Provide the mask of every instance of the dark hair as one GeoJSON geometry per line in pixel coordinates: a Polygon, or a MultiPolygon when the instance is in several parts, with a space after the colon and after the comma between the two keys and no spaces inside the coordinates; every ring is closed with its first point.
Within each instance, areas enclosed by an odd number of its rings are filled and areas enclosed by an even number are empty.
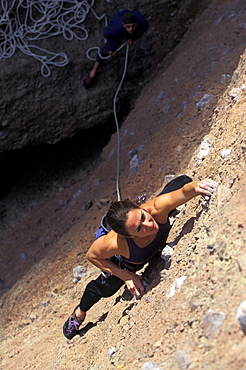
{"type": "Polygon", "coordinates": [[[128,212],[134,209],[139,209],[140,207],[139,206],[128,199],[121,201],[116,201],[112,203],[106,215],[106,219],[109,226],[116,232],[122,235],[126,236],[130,236],[131,235],[127,232],[125,224],[126,224],[128,212]]]}
{"type": "Polygon", "coordinates": [[[130,11],[128,12],[126,12],[123,16],[123,23],[126,24],[135,24],[137,23],[137,19],[135,13],[130,11]]]}

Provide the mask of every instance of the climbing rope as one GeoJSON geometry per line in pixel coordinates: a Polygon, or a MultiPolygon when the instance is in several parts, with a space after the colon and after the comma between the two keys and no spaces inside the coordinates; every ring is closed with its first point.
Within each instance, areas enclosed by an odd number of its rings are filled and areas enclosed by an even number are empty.
{"type": "Polygon", "coordinates": [[[116,102],[118,94],[124,80],[126,74],[128,59],[129,46],[127,44],[126,49],[125,60],[124,69],[123,73],[122,78],[115,94],[113,102],[114,112],[114,116],[116,125],[117,133],[117,165],[116,180],[116,184],[117,196],[118,202],[121,198],[120,193],[119,182],[120,162],[120,137],[119,126],[117,116],[116,102]]]}
{"type": "MultiPolygon", "coordinates": [[[[116,176],[116,183],[117,201],[121,200],[120,190],[119,183],[120,161],[120,134],[117,113],[116,103],[118,95],[126,74],[128,59],[129,47],[125,41],[115,52],[119,51],[126,46],[125,60],[123,74],[113,99],[113,108],[116,127],[117,135],[117,155],[116,176]]],[[[87,58],[93,61],[97,61],[97,56],[98,54],[101,59],[107,59],[111,58],[111,55],[106,56],[102,56],[100,52],[100,47],[96,46],[89,48],[86,53],[87,58]],[[96,56],[91,58],[90,54],[92,50],[96,51],[96,56]]],[[[105,26],[107,26],[107,19],[106,15],[102,15],[101,17],[98,17],[96,13],[93,10],[93,13],[97,19],[101,20],[104,16],[105,18],[105,26]]]]}
{"type": "MultiPolygon", "coordinates": [[[[86,53],[87,58],[93,61],[96,61],[97,59],[97,57],[95,56],[96,57],[92,57],[91,58],[90,53],[92,50],[96,50],[97,51],[96,55],[99,55],[99,57],[102,59],[106,59],[104,60],[111,58],[111,56],[110,55],[106,56],[102,56],[100,52],[100,47],[96,46],[89,48],[86,53]]],[[[114,51],[116,52],[120,51],[126,44],[126,42],[124,43],[117,49],[114,51]]]]}

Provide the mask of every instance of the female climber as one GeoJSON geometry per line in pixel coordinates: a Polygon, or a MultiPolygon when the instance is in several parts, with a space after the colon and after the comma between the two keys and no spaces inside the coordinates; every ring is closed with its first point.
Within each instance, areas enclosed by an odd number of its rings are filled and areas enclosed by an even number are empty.
{"type": "Polygon", "coordinates": [[[129,200],[117,201],[112,203],[100,228],[97,239],[91,245],[86,255],[88,260],[102,271],[98,278],[88,283],[80,302],[63,326],[63,332],[66,338],[71,339],[77,334],[79,334],[79,327],[84,320],[88,310],[103,297],[109,297],[116,293],[124,283],[128,289],[135,297],[140,298],[144,292],[144,287],[140,276],[136,273],[158,253],[165,247],[166,242],[171,226],[169,220],[170,213],[184,203],[201,194],[206,200],[210,197],[216,189],[217,183],[210,179],[206,179],[201,181],[194,181],[189,177],[185,175],[181,175],[169,182],[158,196],[148,201],[141,205],[137,205],[129,200]]]}

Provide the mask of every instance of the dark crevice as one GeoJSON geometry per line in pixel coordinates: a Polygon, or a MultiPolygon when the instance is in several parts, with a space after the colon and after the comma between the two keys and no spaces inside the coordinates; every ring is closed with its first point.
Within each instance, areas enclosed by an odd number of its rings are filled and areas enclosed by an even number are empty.
{"type": "MultiPolygon", "coordinates": [[[[1,173],[0,198],[2,198],[14,188],[24,186],[30,182],[39,182],[39,186],[48,187],[50,183],[70,175],[71,171],[75,171],[80,168],[84,168],[86,163],[90,163],[98,158],[103,148],[109,141],[112,135],[116,130],[116,125],[113,116],[106,124],[97,127],[84,130],[78,133],[73,137],[62,141],[53,145],[44,144],[35,146],[27,146],[15,151],[0,153],[0,169],[1,173]]],[[[122,118],[118,118],[119,124],[122,118]]],[[[119,117],[122,115],[119,112],[119,117]]]]}

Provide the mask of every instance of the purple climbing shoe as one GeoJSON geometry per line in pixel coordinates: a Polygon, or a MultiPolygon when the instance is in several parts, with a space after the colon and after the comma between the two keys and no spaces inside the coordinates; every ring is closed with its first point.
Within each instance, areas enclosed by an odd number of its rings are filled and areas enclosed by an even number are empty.
{"type": "Polygon", "coordinates": [[[76,309],[80,306],[76,306],[76,307],[71,315],[64,324],[63,327],[63,333],[66,338],[70,340],[76,335],[79,334],[79,326],[80,326],[82,322],[79,321],[76,316],[75,313],[76,309]]]}

